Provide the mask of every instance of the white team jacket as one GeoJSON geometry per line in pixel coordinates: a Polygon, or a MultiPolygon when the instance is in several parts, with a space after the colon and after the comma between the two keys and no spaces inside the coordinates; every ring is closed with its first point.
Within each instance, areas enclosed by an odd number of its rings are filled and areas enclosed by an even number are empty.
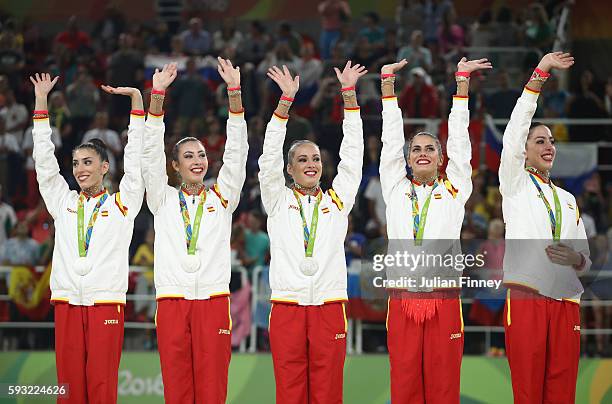
{"type": "MultiPolygon", "coordinates": [[[[155,235],[154,250],[154,278],[157,299],[172,297],[184,298],[189,300],[202,299],[223,295],[229,295],[229,284],[231,275],[230,242],[232,215],[238,204],[241,190],[246,176],[246,160],[248,151],[247,128],[243,113],[237,114],[230,113],[227,123],[227,139],[221,168],[215,185],[207,190],[197,247],[200,260],[199,270],[195,272],[186,272],[180,259],[187,254],[185,231],[179,203],[178,189],[168,185],[164,147],[164,128],[163,118],[150,115],[146,122],[143,156],[143,175],[146,187],[146,198],[148,206],[154,216],[155,235]]],[[[187,207],[193,227],[200,196],[186,196],[187,207]]]]}
{"type": "MultiPolygon", "coordinates": [[[[414,254],[419,254],[422,249],[427,253],[437,253],[446,252],[446,247],[451,248],[453,254],[459,254],[458,243],[451,241],[443,248],[437,240],[459,240],[465,209],[465,204],[472,192],[471,172],[471,146],[468,129],[469,121],[468,98],[453,97],[453,105],[449,116],[447,148],[448,163],[446,170],[447,179],[440,178],[431,198],[423,237],[425,248],[410,248],[410,243],[403,243],[397,240],[414,240],[411,194],[411,180],[407,177],[402,114],[395,97],[383,98],[383,113],[382,147],[380,163],[380,179],[383,195],[386,205],[387,229],[389,241],[389,254],[395,254],[398,249],[414,254]]],[[[432,185],[414,183],[421,212],[432,187],[432,185]]],[[[461,272],[438,268],[436,276],[453,278],[461,275],[461,272]]],[[[419,269],[403,273],[416,279],[420,277],[419,269]]],[[[431,268],[420,268],[424,275],[431,276],[431,268]]]]}
{"type": "MultiPolygon", "coordinates": [[[[101,207],[93,229],[87,256],[93,263],[92,270],[83,276],[77,274],[74,270],[74,264],[79,256],[77,237],[77,203],[80,193],[70,190],[65,180],[59,173],[59,168],[54,152],[54,146],[50,138],[51,130],[48,119],[38,119],[34,121],[33,136],[33,156],[40,191],[49,212],[54,219],[56,231],[50,285],[52,293],[51,300],[68,302],[74,305],[90,305],[104,303],[124,303],[128,285],[128,268],[129,250],[133,229],[133,222],[141,207],[144,191],[140,165],[144,124],[144,116],[131,115],[128,131],[128,142],[124,152],[124,175],[119,185],[119,192],[110,195],[101,207]]],[[[100,195],[87,199],[84,206],[86,226],[100,195]]]]}
{"type": "MultiPolygon", "coordinates": [[[[536,290],[542,295],[555,298],[579,298],[583,289],[577,277],[577,271],[571,267],[554,264],[546,256],[544,248],[553,242],[549,214],[525,168],[525,147],[532,118],[536,110],[538,93],[525,89],[517,102],[503,136],[503,146],[499,171],[500,189],[503,198],[502,206],[506,230],[506,249],[504,259],[504,284],[526,286],[536,290]]],[[[561,188],[556,187],[562,211],[561,242],[569,244],[585,257],[585,264],[578,273],[586,272],[590,268],[589,249],[585,231],[574,196],[561,188]]],[[[537,177],[536,178],[554,212],[553,194],[550,186],[537,177]]]]}
{"type": "MultiPolygon", "coordinates": [[[[312,276],[303,275],[298,266],[305,256],[303,228],[301,216],[293,191],[285,185],[283,155],[283,145],[286,133],[286,120],[274,115],[267,126],[262,154],[259,160],[259,176],[262,201],[268,216],[267,226],[271,245],[270,284],[272,291],[272,301],[294,303],[302,305],[319,305],[329,302],[347,300],[347,273],[344,248],[349,213],[352,208],[362,176],[363,146],[363,130],[359,109],[345,109],[343,128],[344,135],[340,149],[340,162],[331,189],[324,193],[319,208],[318,226],[313,256],[318,264],[318,271],[312,276]]],[[[310,227],[316,197],[300,195],[301,201],[307,223],[310,227]]]]}

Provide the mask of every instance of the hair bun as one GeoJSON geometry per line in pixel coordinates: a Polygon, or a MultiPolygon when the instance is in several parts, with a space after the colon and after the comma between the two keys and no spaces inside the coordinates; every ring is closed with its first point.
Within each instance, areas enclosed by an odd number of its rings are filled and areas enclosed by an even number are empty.
{"type": "Polygon", "coordinates": [[[89,142],[96,146],[101,148],[105,150],[107,150],[107,147],[105,143],[101,139],[97,138],[94,138],[89,141],[89,142]]]}

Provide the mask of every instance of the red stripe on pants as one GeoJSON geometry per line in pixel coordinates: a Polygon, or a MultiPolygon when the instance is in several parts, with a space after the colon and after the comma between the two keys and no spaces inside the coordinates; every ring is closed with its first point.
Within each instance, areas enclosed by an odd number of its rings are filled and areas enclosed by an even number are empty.
{"type": "Polygon", "coordinates": [[[508,294],[504,314],[506,351],[511,372],[512,384],[515,404],[574,403],[580,351],[580,315],[579,304],[566,301],[560,301],[522,290],[512,289],[508,294]]]}
{"type": "Polygon", "coordinates": [[[158,345],[164,389],[164,399],[167,404],[204,403],[225,403],[227,393],[228,371],[231,355],[231,321],[228,295],[204,300],[164,299],[158,301],[156,318],[158,345]]]}
{"type": "Polygon", "coordinates": [[[69,393],[67,398],[58,398],[58,403],[67,404],[93,404],[97,403],[104,404],[117,403],[118,381],[118,373],[124,334],[124,311],[122,305],[114,304],[90,306],[77,306],[58,302],[55,306],[55,335],[57,378],[59,384],[67,383],[69,393]]]}
{"type": "Polygon", "coordinates": [[[392,404],[439,403],[460,403],[460,374],[464,340],[461,315],[460,301],[458,297],[441,299],[435,315],[418,323],[402,310],[402,299],[392,297],[389,301],[387,328],[387,341],[389,353],[391,385],[391,400],[392,404]]]}
{"type": "Polygon", "coordinates": [[[346,322],[344,303],[333,303],[317,306],[302,306],[274,303],[270,317],[270,340],[276,384],[276,404],[329,404],[342,403],[343,383],[343,371],[346,352],[346,322]]]}

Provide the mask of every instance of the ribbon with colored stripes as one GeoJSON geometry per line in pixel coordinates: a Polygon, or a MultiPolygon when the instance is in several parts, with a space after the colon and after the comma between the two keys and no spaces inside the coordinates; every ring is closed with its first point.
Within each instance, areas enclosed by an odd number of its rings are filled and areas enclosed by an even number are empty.
{"type": "Polygon", "coordinates": [[[412,204],[413,230],[413,236],[415,241],[415,245],[421,245],[424,230],[427,218],[427,215],[431,197],[435,189],[438,185],[438,181],[434,182],[434,183],[421,212],[419,212],[419,208],[418,199],[415,188],[414,183],[411,182],[411,193],[410,197],[412,204]]]}
{"type": "Polygon", "coordinates": [[[313,212],[311,222],[310,229],[308,226],[305,217],[303,207],[298,193],[294,188],[293,192],[298,204],[299,210],[302,220],[303,229],[304,233],[304,245],[305,249],[306,257],[312,257],[313,253],[314,245],[315,241],[318,222],[319,206],[322,199],[322,192],[317,193],[316,201],[313,212]]]}
{"type": "Polygon", "coordinates": [[[553,238],[554,241],[560,241],[560,235],[562,219],[562,216],[560,204],[556,188],[553,183],[549,180],[549,184],[552,190],[555,207],[555,212],[553,213],[551,206],[549,202],[543,192],[538,182],[531,172],[529,175],[537,190],[548,212],[553,238]]]}
{"type": "Polygon", "coordinates": [[[179,191],[179,202],[185,230],[186,239],[186,243],[189,255],[195,255],[195,252],[199,235],[200,225],[203,212],[203,206],[206,200],[206,189],[203,187],[200,193],[200,198],[196,212],[194,223],[192,228],[191,222],[184,194],[181,188],[179,191]]]}
{"type": "Polygon", "coordinates": [[[92,212],[86,230],[84,227],[84,203],[86,196],[82,193],[80,194],[77,205],[77,232],[79,255],[81,257],[86,257],[88,250],[93,228],[97,219],[100,208],[104,203],[108,197],[108,192],[105,190],[103,194],[101,195],[92,212]]]}

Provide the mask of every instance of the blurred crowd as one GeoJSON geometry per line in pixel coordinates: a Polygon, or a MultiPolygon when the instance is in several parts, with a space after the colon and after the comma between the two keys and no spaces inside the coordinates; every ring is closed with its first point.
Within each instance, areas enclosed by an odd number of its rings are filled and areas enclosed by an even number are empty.
{"type": "MultiPolygon", "coordinates": [[[[269,262],[269,244],[259,192],[257,160],[261,153],[266,124],[281,94],[265,74],[271,65],[285,65],[301,79],[287,128],[286,149],[294,139],[310,139],[320,144],[324,169],[321,183],[326,189],[335,175],[342,132],[343,112],[340,85],[332,69],[351,61],[364,65],[372,75],[359,82],[358,95],[364,120],[365,150],[363,178],[346,240],[347,263],[378,250],[385,240],[385,208],[377,172],[381,146],[381,109],[378,73],[383,65],[404,58],[409,62],[395,83],[404,117],[447,119],[455,87],[454,74],[457,61],[465,55],[471,58],[488,57],[495,69],[488,75],[477,74],[471,78],[469,107],[472,120],[481,121],[486,113],[495,118],[507,118],[540,56],[551,50],[563,1],[533,2],[529,7],[514,9],[507,6],[483,10],[477,18],[460,16],[450,0],[400,0],[393,20],[382,20],[375,11],[355,16],[346,0],[326,0],[318,3],[319,20],[303,25],[281,21],[207,21],[195,12],[185,16],[181,24],[159,21],[143,24],[133,23],[115,7],[107,7],[98,21],[83,21],[71,16],[61,31],[48,34],[37,24],[0,14],[0,265],[31,266],[49,264],[53,248],[53,221],[39,196],[32,156],[32,128],[33,92],[27,76],[39,71],[61,76],[49,100],[49,112],[60,170],[73,189],[77,187],[71,171],[71,149],[91,138],[100,138],[110,147],[110,170],[105,181],[108,188],[115,191],[122,174],[122,163],[130,105],[127,97],[111,97],[98,89],[102,85],[139,87],[147,100],[153,70],[170,61],[178,61],[180,74],[166,96],[165,113],[167,153],[181,137],[193,136],[204,142],[210,162],[206,182],[213,185],[222,161],[228,105],[225,85],[216,72],[216,55],[229,59],[241,68],[242,93],[248,125],[249,147],[246,181],[235,217],[231,242],[234,264],[250,271],[269,262]],[[508,52],[486,52],[489,47],[513,48],[508,52]]],[[[590,70],[572,71],[568,86],[554,75],[545,86],[536,117],[603,118],[612,116],[612,77],[595,77],[590,70]]],[[[602,270],[612,264],[612,232],[608,230],[612,219],[612,181],[602,173],[594,173],[577,198],[592,247],[593,264],[602,270]]],[[[462,239],[503,240],[501,202],[496,171],[474,170],[474,192],[467,204],[462,239]]],[[[131,250],[133,265],[151,267],[153,262],[153,240],[152,217],[145,205],[136,221],[131,250]]],[[[556,141],[600,141],[603,128],[554,126],[556,141]]],[[[27,294],[44,300],[44,279],[47,272],[13,277],[30,285],[27,294]]],[[[130,276],[130,293],[153,293],[151,270],[130,276]]],[[[152,321],[154,305],[135,302],[127,320],[152,321]]],[[[604,307],[585,314],[598,328],[610,328],[611,307],[604,307]]],[[[24,312],[0,301],[0,321],[23,318],[24,312]]],[[[23,292],[5,277],[0,281],[0,293],[14,297],[23,292]]],[[[610,339],[597,337],[593,350],[602,354],[610,339]]],[[[406,136],[422,128],[416,125],[406,125],[406,136]]],[[[168,165],[169,183],[177,184],[177,177],[168,165]]],[[[241,279],[233,279],[233,290],[240,290],[241,279]]]]}

